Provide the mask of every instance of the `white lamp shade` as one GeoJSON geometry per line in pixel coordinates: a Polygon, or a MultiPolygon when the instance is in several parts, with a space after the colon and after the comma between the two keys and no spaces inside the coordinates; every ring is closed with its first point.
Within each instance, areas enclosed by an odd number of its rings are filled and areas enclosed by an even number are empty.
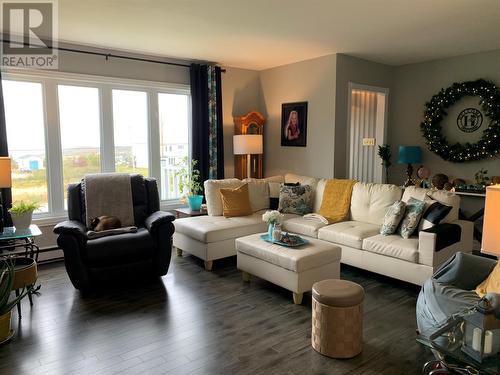
{"type": "Polygon", "coordinates": [[[263,154],[263,139],[262,135],[248,134],[243,135],[234,135],[233,140],[233,146],[234,154],[237,155],[260,154],[263,154]]]}
{"type": "Polygon", "coordinates": [[[12,186],[11,173],[11,159],[8,157],[0,157],[0,188],[9,188],[12,186]]]}
{"type": "Polygon", "coordinates": [[[489,254],[500,255],[500,185],[495,185],[487,187],[486,194],[485,210],[484,214],[483,227],[481,251],[489,254]]]}

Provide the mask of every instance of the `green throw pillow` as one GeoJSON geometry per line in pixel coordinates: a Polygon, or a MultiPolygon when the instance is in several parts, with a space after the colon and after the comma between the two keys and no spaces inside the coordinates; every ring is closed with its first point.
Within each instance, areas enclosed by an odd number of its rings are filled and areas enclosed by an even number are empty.
{"type": "Polygon", "coordinates": [[[414,198],[410,198],[406,204],[406,210],[405,215],[399,227],[399,233],[404,239],[408,239],[414,232],[418,227],[421,218],[425,209],[426,205],[424,201],[421,201],[414,198]]]}
{"type": "Polygon", "coordinates": [[[405,202],[401,201],[396,201],[388,210],[385,215],[384,220],[382,226],[380,230],[380,234],[385,235],[390,235],[396,233],[398,227],[402,220],[405,215],[406,210],[406,206],[405,202]]]}

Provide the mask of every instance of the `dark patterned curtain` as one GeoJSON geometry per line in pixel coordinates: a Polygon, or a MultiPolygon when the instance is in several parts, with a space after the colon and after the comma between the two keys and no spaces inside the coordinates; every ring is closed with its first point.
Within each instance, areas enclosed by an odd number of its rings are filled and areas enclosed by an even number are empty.
{"type": "MultiPolygon", "coordinates": [[[[9,156],[8,150],[7,135],[6,123],[5,116],[5,111],[3,95],[2,81],[1,70],[0,73],[0,156],[9,156]]],[[[0,190],[1,190],[3,206],[3,210],[4,226],[11,226],[12,224],[11,218],[8,210],[12,205],[12,200],[11,189],[4,188],[0,190]]]]}
{"type": "Polygon", "coordinates": [[[221,68],[211,66],[196,64],[192,64],[190,71],[191,87],[192,109],[192,158],[197,160],[202,182],[208,179],[219,179],[224,178],[223,135],[222,112],[221,85],[221,68]]]}

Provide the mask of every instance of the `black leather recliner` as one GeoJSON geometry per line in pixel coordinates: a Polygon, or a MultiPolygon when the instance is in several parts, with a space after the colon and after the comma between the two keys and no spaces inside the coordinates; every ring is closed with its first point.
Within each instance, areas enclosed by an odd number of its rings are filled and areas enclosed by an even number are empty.
{"type": "Polygon", "coordinates": [[[152,178],[145,178],[140,175],[131,175],[131,182],[135,226],[139,227],[137,232],[108,236],[89,240],[86,235],[85,195],[81,183],[68,185],[68,212],[69,220],[59,223],[54,227],[54,231],[58,236],[57,243],[64,252],[66,270],[74,287],[82,291],[87,291],[94,287],[110,281],[119,283],[131,280],[139,280],[144,277],[159,276],[165,275],[168,271],[171,255],[174,216],[169,213],[160,211],[159,197],[156,180],[152,178]]]}

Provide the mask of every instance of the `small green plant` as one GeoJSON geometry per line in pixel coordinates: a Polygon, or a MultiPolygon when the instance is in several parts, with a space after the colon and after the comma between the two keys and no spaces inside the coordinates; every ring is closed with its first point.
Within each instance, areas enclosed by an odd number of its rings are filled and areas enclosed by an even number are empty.
{"type": "Polygon", "coordinates": [[[21,200],[21,201],[14,203],[10,209],[9,210],[10,213],[19,215],[37,210],[40,208],[40,204],[37,202],[26,202],[21,200]]]}
{"type": "Polygon", "coordinates": [[[194,159],[189,163],[188,157],[184,157],[181,163],[177,165],[180,169],[175,172],[175,176],[179,178],[179,188],[182,194],[184,194],[187,196],[191,196],[196,195],[202,191],[202,186],[200,182],[200,171],[196,168],[198,161],[194,159]]]}
{"type": "Polygon", "coordinates": [[[378,148],[378,156],[381,158],[382,162],[381,164],[384,166],[385,170],[385,182],[388,183],[388,170],[389,168],[392,164],[390,160],[392,155],[391,153],[391,149],[389,144],[384,144],[386,145],[379,145],[378,148]]]}
{"type": "Polygon", "coordinates": [[[488,170],[482,169],[475,173],[475,179],[477,184],[485,186],[490,184],[491,181],[487,174],[488,174],[488,170]]]}
{"type": "Polygon", "coordinates": [[[22,299],[31,291],[32,286],[25,288],[21,291],[19,295],[14,298],[10,299],[14,278],[15,270],[14,265],[14,261],[9,257],[0,258],[0,315],[3,315],[7,313],[22,299]]]}

